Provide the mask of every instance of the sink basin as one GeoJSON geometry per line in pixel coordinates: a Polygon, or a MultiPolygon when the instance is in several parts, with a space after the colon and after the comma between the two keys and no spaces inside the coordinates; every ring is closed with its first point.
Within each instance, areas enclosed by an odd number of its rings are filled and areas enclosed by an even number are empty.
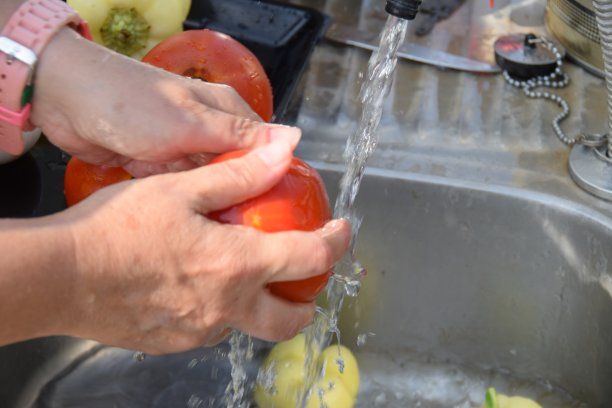
{"type": "MultiPolygon", "coordinates": [[[[612,219],[603,213],[568,200],[514,188],[464,182],[446,178],[373,169],[366,175],[358,199],[358,212],[363,218],[356,255],[368,271],[359,297],[347,299],[341,318],[342,342],[355,351],[361,364],[362,384],[359,407],[475,407],[481,405],[486,387],[495,386],[499,392],[536,397],[545,407],[607,407],[612,397],[612,280],[609,274],[612,263],[612,219]]],[[[200,349],[181,354],[136,360],[132,351],[108,348],[89,341],[56,337],[35,340],[0,348],[0,407],[197,407],[222,406],[222,396],[230,377],[226,343],[214,349],[200,349]]],[[[333,197],[341,172],[333,165],[317,164],[333,197]]],[[[271,344],[254,342],[254,358],[246,367],[252,384],[259,363],[271,344]]]]}
{"type": "Polygon", "coordinates": [[[376,398],[384,394],[383,406],[474,407],[482,403],[485,387],[499,382],[503,392],[527,395],[540,401],[544,407],[605,407],[612,398],[612,355],[610,351],[612,336],[612,288],[611,271],[612,219],[590,209],[556,197],[518,189],[458,182],[445,178],[376,171],[369,174],[361,188],[358,201],[363,220],[357,255],[369,272],[358,300],[345,305],[341,325],[343,341],[355,350],[359,334],[373,333],[360,349],[376,375],[391,372],[383,377],[392,387],[365,384],[375,394],[363,397],[375,406],[376,398]],[[495,376],[504,373],[510,375],[503,380],[495,376]],[[445,388],[459,395],[445,395],[445,388]],[[411,399],[406,396],[410,391],[417,395],[411,399]]]}

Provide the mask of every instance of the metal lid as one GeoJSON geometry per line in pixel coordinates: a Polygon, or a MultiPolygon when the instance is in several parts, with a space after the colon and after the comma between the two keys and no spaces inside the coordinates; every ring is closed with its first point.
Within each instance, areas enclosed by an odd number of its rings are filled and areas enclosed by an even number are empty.
{"type": "MultiPolygon", "coordinates": [[[[511,76],[524,79],[551,74],[555,69],[557,65],[557,56],[550,50],[538,42],[531,42],[538,37],[532,34],[514,34],[500,37],[494,43],[495,58],[497,63],[502,69],[507,70],[511,76]]],[[[565,56],[565,49],[559,45],[555,43],[562,58],[565,56]]]]}

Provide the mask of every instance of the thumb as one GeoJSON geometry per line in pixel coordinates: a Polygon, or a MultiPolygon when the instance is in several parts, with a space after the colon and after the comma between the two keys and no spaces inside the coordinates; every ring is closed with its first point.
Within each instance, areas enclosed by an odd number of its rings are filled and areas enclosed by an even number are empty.
{"type": "Polygon", "coordinates": [[[281,139],[257,148],[244,156],[219,163],[213,164],[183,173],[186,178],[185,182],[196,192],[195,205],[198,212],[205,213],[226,208],[262,194],[277,184],[286,173],[292,159],[293,145],[289,140],[281,139]]]}

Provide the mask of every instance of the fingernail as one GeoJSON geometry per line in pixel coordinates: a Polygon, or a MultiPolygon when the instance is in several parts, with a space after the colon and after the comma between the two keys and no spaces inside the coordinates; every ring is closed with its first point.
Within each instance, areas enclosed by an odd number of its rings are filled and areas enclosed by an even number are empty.
{"type": "Polygon", "coordinates": [[[231,334],[232,330],[231,328],[227,328],[216,331],[214,334],[208,336],[206,340],[204,345],[207,346],[214,346],[220,343],[227,337],[231,334]]]}
{"type": "Polygon", "coordinates": [[[344,225],[350,224],[348,220],[344,219],[335,219],[328,222],[321,228],[321,232],[325,235],[336,233],[338,230],[342,229],[346,226],[344,225]]]}
{"type": "Polygon", "coordinates": [[[345,219],[337,219],[329,222],[322,228],[318,231],[327,242],[331,244],[335,253],[335,257],[339,259],[349,246],[351,238],[351,233],[350,222],[345,219]]]}
{"type": "Polygon", "coordinates": [[[272,142],[278,140],[282,140],[287,141],[294,149],[297,145],[301,137],[301,131],[299,128],[281,125],[270,126],[269,135],[269,140],[272,142]]]}
{"type": "Polygon", "coordinates": [[[292,149],[288,142],[283,140],[278,140],[258,148],[254,151],[267,166],[271,167],[275,167],[275,166],[285,162],[292,154],[292,149]]]}

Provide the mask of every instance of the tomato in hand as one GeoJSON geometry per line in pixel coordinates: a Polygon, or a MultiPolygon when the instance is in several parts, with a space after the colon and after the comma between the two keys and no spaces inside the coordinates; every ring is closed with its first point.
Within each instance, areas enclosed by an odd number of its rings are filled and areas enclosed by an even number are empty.
{"type": "MultiPolygon", "coordinates": [[[[276,232],[292,230],[313,231],[323,226],[331,217],[331,211],[326,191],[322,181],[316,170],[301,160],[294,157],[287,173],[277,185],[264,194],[223,210],[209,213],[208,217],[221,223],[245,225],[267,232],[276,232]]],[[[331,270],[323,274],[302,280],[269,283],[269,290],[275,295],[294,302],[312,302],[320,291],[324,288],[331,274],[331,270]]],[[[248,152],[242,149],[215,157],[210,164],[218,163],[242,156],[248,152]]]]}
{"type": "Polygon", "coordinates": [[[67,165],[64,177],[64,192],[67,204],[69,207],[76,204],[98,190],[109,185],[122,181],[131,179],[133,177],[121,167],[113,167],[94,165],[80,160],[72,156],[67,165]]]}
{"type": "Polygon", "coordinates": [[[143,58],[144,62],[183,76],[201,79],[208,82],[228,85],[235,89],[238,93],[263,120],[270,122],[272,118],[273,108],[273,99],[271,85],[264,69],[254,54],[238,41],[225,34],[209,30],[203,29],[185,31],[174,35],[162,41],[148,52],[143,58]]]}

